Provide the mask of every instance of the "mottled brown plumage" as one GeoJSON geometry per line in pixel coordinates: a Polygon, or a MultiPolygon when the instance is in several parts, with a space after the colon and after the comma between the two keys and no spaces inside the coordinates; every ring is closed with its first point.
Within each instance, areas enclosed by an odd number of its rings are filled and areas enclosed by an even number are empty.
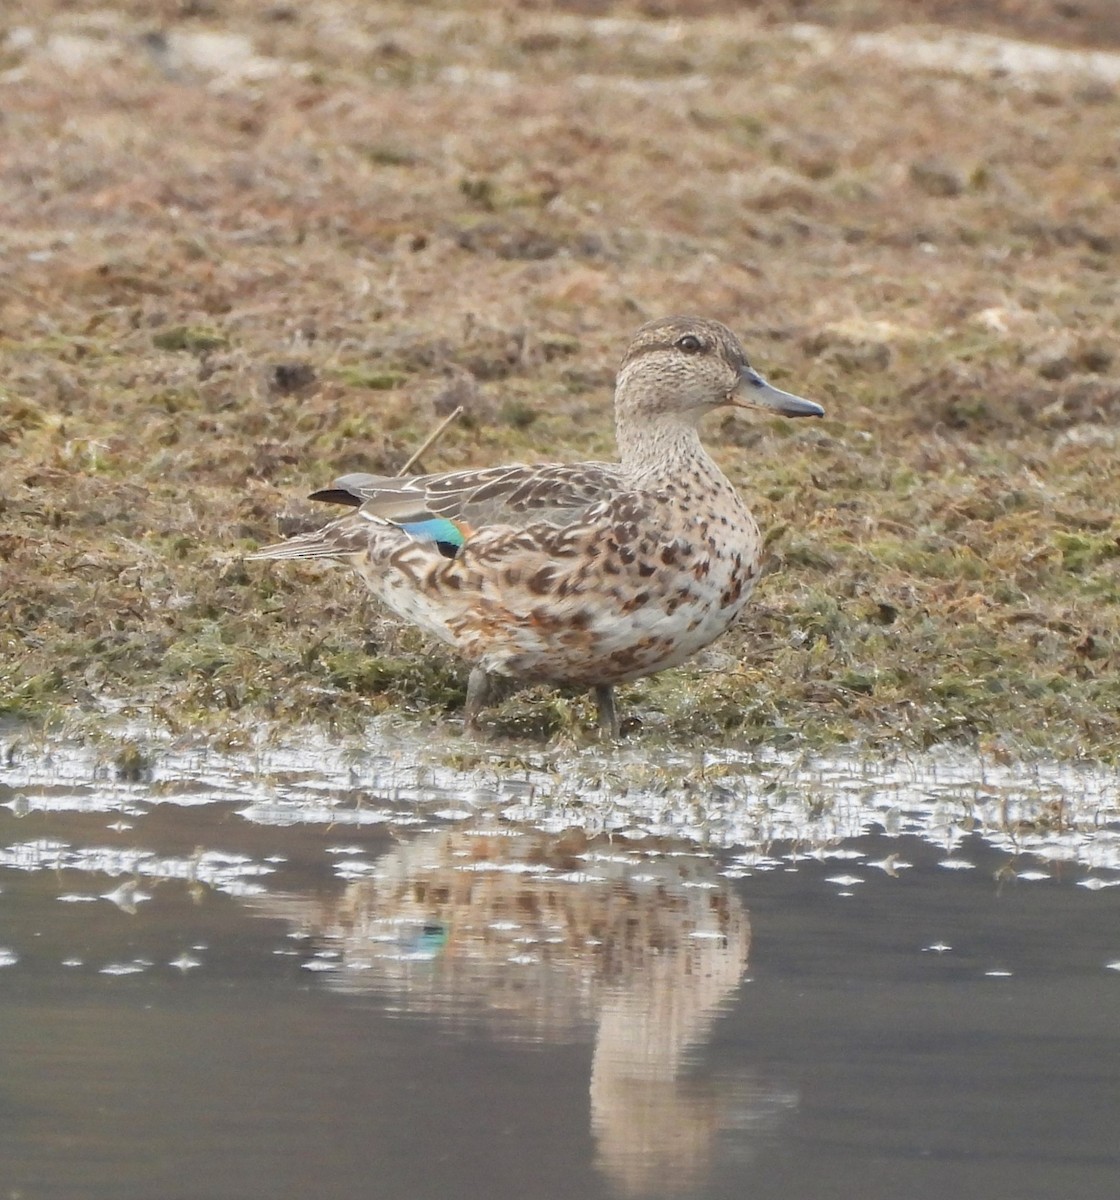
{"type": "Polygon", "coordinates": [[[356,510],[316,532],[259,551],[257,558],[326,558],[349,561],[371,589],[392,610],[455,648],[473,667],[467,701],[468,725],[476,722],[493,676],[594,688],[604,729],[617,735],[612,687],[675,665],[709,644],[732,624],[746,602],[759,570],[761,546],[758,528],[737,493],[700,444],[697,427],[703,414],[723,405],[762,406],[790,416],[822,415],[820,406],[772,388],[750,367],[738,339],[718,321],[676,317],[648,323],[637,332],[621,365],[615,395],[619,463],[517,465],[395,479],[349,474],[314,497],[349,504],[356,510]]]}

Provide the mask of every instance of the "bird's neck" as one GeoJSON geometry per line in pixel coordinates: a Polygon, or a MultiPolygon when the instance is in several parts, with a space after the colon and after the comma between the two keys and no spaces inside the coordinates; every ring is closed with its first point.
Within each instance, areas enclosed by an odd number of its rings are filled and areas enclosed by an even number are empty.
{"type": "Polygon", "coordinates": [[[634,485],[646,485],[652,482],[661,483],[680,475],[703,473],[722,480],[723,476],[702,445],[695,425],[675,417],[632,417],[620,414],[617,420],[617,443],[622,467],[634,485]]]}

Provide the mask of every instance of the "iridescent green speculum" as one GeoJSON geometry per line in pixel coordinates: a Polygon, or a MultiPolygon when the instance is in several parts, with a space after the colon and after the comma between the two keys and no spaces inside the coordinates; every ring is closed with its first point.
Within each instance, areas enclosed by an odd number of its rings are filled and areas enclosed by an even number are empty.
{"type": "Polygon", "coordinates": [[[447,558],[454,558],[462,547],[466,539],[464,531],[458,524],[447,518],[438,517],[420,521],[400,524],[400,528],[415,540],[422,542],[433,542],[441,554],[447,558]]]}

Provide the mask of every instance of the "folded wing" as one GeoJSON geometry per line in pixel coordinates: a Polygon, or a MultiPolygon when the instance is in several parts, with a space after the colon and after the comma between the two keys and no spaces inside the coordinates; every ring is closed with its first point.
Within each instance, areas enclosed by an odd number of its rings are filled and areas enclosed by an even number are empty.
{"type": "Polygon", "coordinates": [[[518,465],[397,478],[358,473],[342,476],[329,487],[311,494],[312,499],[348,505],[402,526],[441,517],[474,529],[491,524],[519,527],[542,521],[564,524],[577,518],[589,506],[626,488],[618,464],[594,463],[518,465]]]}
{"type": "Polygon", "coordinates": [[[594,463],[519,465],[407,477],[386,477],[356,472],[339,478],[328,488],[312,493],[311,499],[350,506],[355,511],[314,531],[259,550],[251,558],[338,558],[364,551],[375,528],[396,527],[414,541],[430,543],[444,557],[453,558],[473,532],[497,525],[510,532],[534,525],[551,524],[562,527],[577,523],[588,509],[621,493],[627,485],[618,464],[594,463]]]}

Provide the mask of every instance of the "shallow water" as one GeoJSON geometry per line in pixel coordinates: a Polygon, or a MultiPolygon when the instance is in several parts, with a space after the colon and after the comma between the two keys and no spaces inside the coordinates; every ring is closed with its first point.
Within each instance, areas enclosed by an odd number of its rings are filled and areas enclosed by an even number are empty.
{"type": "Polygon", "coordinates": [[[454,742],[424,748],[387,733],[361,752],[320,741],[230,753],[164,742],[138,780],[121,779],[110,752],[9,741],[0,779],[0,1145],[2,1195],[36,1198],[580,1196],[803,1197],[1114,1196],[1120,1183],[1116,1122],[1120,1088],[1120,800],[1108,774],[941,759],[877,763],[683,755],[652,769],[634,752],[504,756],[495,751],[453,770],[454,742]]]}

